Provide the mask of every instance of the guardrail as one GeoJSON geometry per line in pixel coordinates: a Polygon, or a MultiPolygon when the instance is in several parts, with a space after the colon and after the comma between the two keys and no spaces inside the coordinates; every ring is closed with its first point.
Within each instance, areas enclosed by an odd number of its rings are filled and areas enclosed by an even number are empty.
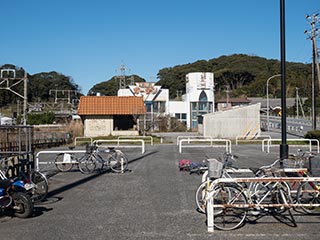
{"type": "MultiPolygon", "coordinates": [[[[311,153],[312,149],[312,142],[316,142],[317,152],[318,154],[320,150],[319,144],[319,140],[315,139],[287,139],[287,143],[290,145],[290,142],[309,142],[309,150],[311,153]]],[[[264,139],[262,142],[262,151],[265,152],[265,141],[267,141],[267,153],[270,153],[270,148],[272,141],[280,142],[282,140],[280,139],[264,139]]],[[[292,144],[291,145],[295,146],[297,145],[292,144]]]]}
{"type": "Polygon", "coordinates": [[[121,139],[140,139],[144,140],[145,139],[150,140],[150,144],[153,145],[153,137],[151,136],[120,136],[118,137],[119,141],[121,139]]]}
{"type": "Polygon", "coordinates": [[[260,135],[259,137],[251,139],[243,139],[243,136],[236,136],[236,144],[237,146],[239,141],[244,142],[257,141],[261,140],[262,141],[266,139],[271,139],[271,136],[269,135],[260,135]],[[263,139],[260,139],[261,138],[263,139]]]}
{"type": "Polygon", "coordinates": [[[231,153],[231,140],[227,139],[217,139],[207,138],[205,139],[181,139],[179,142],[179,153],[182,153],[182,148],[200,147],[208,147],[208,145],[183,145],[183,142],[187,142],[189,144],[192,142],[205,142],[210,143],[209,147],[225,147],[227,152],[231,153]],[[220,143],[218,142],[223,142],[226,144],[222,145],[217,144],[213,145],[213,143],[220,143]]]}
{"type": "Polygon", "coordinates": [[[142,155],[144,152],[145,154],[145,141],[140,139],[117,139],[109,140],[103,139],[105,140],[96,140],[92,142],[98,144],[105,143],[116,143],[116,147],[129,148],[134,148],[141,147],[142,155]],[[141,146],[139,145],[121,145],[120,147],[120,143],[141,143],[141,146]]]}
{"type": "MultiPolygon", "coordinates": [[[[214,230],[214,208],[223,207],[231,207],[244,208],[271,207],[282,207],[280,206],[289,207],[300,207],[304,206],[309,207],[320,207],[320,203],[314,204],[285,203],[281,204],[281,203],[274,204],[264,203],[257,204],[253,203],[247,204],[238,204],[240,203],[234,204],[231,203],[227,206],[214,204],[214,191],[208,192],[208,196],[206,196],[207,202],[206,208],[207,208],[206,214],[207,216],[207,231],[212,233],[214,230]]],[[[214,189],[217,184],[222,183],[238,183],[259,182],[264,182],[262,183],[271,182],[320,182],[320,177],[264,177],[262,178],[252,177],[250,178],[221,178],[214,180],[212,184],[213,184],[211,188],[214,189]]]]}

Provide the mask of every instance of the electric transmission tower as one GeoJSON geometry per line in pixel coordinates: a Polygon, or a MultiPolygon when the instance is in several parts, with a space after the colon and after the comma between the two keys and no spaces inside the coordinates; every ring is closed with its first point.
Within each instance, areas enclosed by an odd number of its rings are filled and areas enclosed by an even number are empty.
{"type": "MultiPolygon", "coordinates": [[[[130,71],[129,67],[128,69],[124,64],[121,64],[119,68],[120,72],[120,75],[116,77],[119,81],[119,89],[125,89],[127,85],[126,76],[126,70],[130,71]]],[[[134,83],[134,77],[132,76],[128,78],[128,79],[130,83],[130,85],[133,85],[134,83]]]]}

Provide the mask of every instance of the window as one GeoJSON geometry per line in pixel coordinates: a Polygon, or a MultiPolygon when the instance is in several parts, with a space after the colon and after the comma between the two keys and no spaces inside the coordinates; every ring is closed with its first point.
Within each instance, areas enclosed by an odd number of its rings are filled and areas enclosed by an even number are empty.
{"type": "Polygon", "coordinates": [[[208,98],[207,99],[207,94],[203,91],[202,91],[199,97],[199,101],[202,102],[207,102],[208,98]]]}
{"type": "Polygon", "coordinates": [[[175,113],[175,117],[181,122],[185,123],[186,125],[187,121],[187,114],[185,113],[175,113]]]}

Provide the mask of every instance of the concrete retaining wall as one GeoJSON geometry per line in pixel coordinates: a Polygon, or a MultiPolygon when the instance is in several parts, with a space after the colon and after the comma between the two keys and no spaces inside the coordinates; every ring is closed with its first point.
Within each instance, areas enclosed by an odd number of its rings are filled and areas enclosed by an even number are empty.
{"type": "Polygon", "coordinates": [[[249,139],[259,136],[261,132],[260,127],[260,102],[258,104],[236,107],[229,110],[207,114],[203,116],[203,135],[207,137],[222,138],[234,139],[238,136],[242,136],[242,138],[249,139]]]}

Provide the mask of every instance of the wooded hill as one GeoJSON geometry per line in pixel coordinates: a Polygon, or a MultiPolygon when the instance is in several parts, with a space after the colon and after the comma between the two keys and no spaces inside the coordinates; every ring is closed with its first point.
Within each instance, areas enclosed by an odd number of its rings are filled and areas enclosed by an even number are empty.
{"type": "MultiPolygon", "coordinates": [[[[170,98],[172,99],[176,97],[177,90],[185,94],[185,75],[191,72],[213,72],[215,77],[215,93],[216,99],[226,96],[226,90],[229,90],[229,97],[236,97],[242,96],[251,97],[266,97],[266,82],[269,77],[280,73],[280,61],[256,56],[250,56],[242,54],[236,54],[228,56],[222,56],[208,60],[201,60],[191,63],[160,69],[157,75],[158,80],[157,85],[161,85],[164,88],[170,89],[170,98]]],[[[68,76],[53,71],[39,73],[32,75],[28,75],[28,102],[43,101],[49,101],[53,96],[49,94],[50,90],[55,89],[63,89],[76,90],[80,92],[80,87],[73,81],[72,77],[68,76]]],[[[311,64],[288,62],[286,68],[287,97],[295,97],[296,88],[299,88],[299,93],[300,97],[306,97],[311,96],[311,75],[312,73],[311,64]]],[[[109,80],[94,85],[90,90],[88,95],[99,93],[102,95],[117,95],[117,91],[119,86],[119,78],[115,76],[109,80]]],[[[9,91],[5,90],[0,90],[0,107],[4,106],[10,103],[16,103],[18,97],[9,91]]],[[[269,83],[269,97],[281,97],[280,78],[274,78],[269,83]]],[[[133,76],[134,82],[144,82],[144,79],[136,75],[132,76],[125,76],[128,84],[133,76]]],[[[5,64],[0,69],[13,68],[17,69],[17,75],[22,74],[23,70],[13,65],[5,64]]],[[[15,87],[23,92],[23,84],[15,87]]],[[[95,79],[89,79],[91,82],[95,79]]]]}
{"type": "MultiPolygon", "coordinates": [[[[215,93],[216,98],[225,97],[228,89],[230,97],[237,97],[241,96],[252,97],[266,97],[266,82],[269,77],[280,73],[280,61],[276,60],[270,60],[255,56],[250,56],[242,54],[236,54],[228,56],[224,56],[206,61],[207,60],[201,60],[191,63],[168,68],[161,69],[158,74],[159,80],[157,84],[170,89],[170,97],[174,99],[177,90],[181,90],[185,94],[185,77],[187,73],[194,72],[214,72],[215,93]]],[[[299,96],[310,96],[311,92],[311,64],[295,63],[289,61],[286,65],[286,71],[287,97],[295,97],[296,87],[299,87],[299,96]]],[[[275,78],[269,81],[269,91],[270,97],[281,97],[281,83],[280,78],[275,78]]]]}
{"type": "MultiPolygon", "coordinates": [[[[242,96],[247,97],[266,97],[266,82],[269,77],[280,73],[280,61],[276,60],[269,60],[265,58],[254,56],[250,56],[242,54],[235,54],[228,56],[223,56],[209,60],[201,60],[191,63],[160,69],[157,76],[159,80],[156,84],[160,85],[164,88],[170,89],[170,98],[172,99],[176,97],[177,90],[185,94],[186,74],[193,72],[213,72],[215,77],[215,98],[226,97],[226,90],[229,90],[229,97],[236,97],[242,96]]],[[[299,88],[299,96],[304,97],[311,96],[311,64],[288,62],[286,65],[286,71],[287,97],[295,97],[296,88],[299,88]]],[[[105,95],[116,95],[118,86],[117,80],[114,76],[111,80],[97,84],[91,89],[94,92],[99,92],[105,95]]],[[[280,78],[275,78],[269,81],[269,97],[281,97],[281,83],[280,78]]],[[[135,77],[135,82],[144,81],[144,79],[135,77]]]]}

